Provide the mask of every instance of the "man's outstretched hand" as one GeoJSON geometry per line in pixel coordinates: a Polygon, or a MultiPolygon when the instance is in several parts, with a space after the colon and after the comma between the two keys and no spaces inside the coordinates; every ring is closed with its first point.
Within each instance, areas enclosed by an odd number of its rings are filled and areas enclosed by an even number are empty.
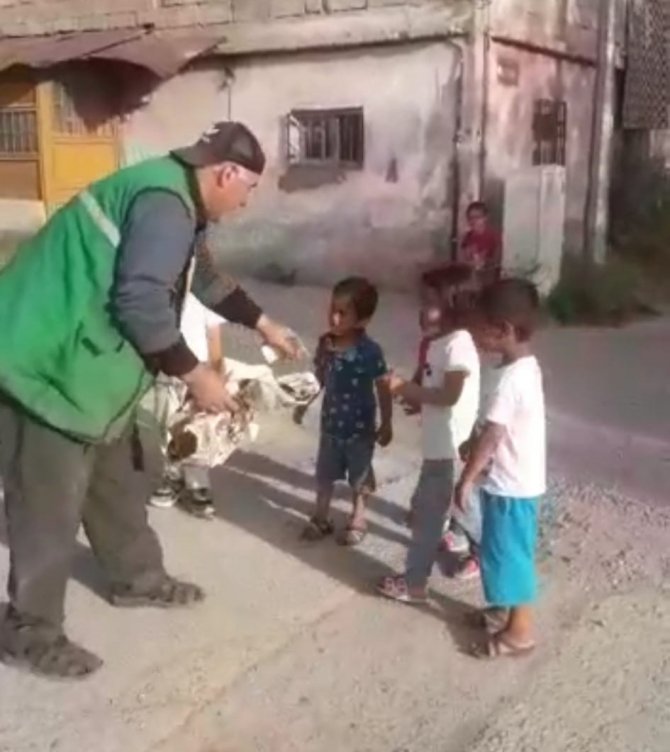
{"type": "Polygon", "coordinates": [[[257,330],[266,344],[273,348],[285,359],[294,360],[299,358],[305,355],[304,349],[293,332],[285,326],[275,321],[264,315],[262,315],[257,324],[257,330]]]}
{"type": "Polygon", "coordinates": [[[196,407],[199,411],[217,414],[217,413],[228,412],[234,414],[240,411],[241,405],[230,393],[221,374],[206,364],[200,363],[189,373],[184,376],[183,380],[196,407]]]}

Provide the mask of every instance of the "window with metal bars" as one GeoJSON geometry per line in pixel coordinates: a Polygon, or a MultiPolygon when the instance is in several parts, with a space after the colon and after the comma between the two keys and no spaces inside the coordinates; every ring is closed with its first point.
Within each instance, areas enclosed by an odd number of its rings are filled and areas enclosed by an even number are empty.
{"type": "Polygon", "coordinates": [[[345,108],[341,109],[294,110],[287,116],[287,160],[290,165],[334,165],[347,169],[360,169],[364,166],[365,152],[364,114],[362,108],[345,108]]]}
{"type": "Polygon", "coordinates": [[[37,155],[38,149],[37,118],[37,109],[34,95],[31,91],[32,96],[18,96],[14,101],[12,96],[2,98],[0,105],[0,159],[26,158],[37,155]]]}
{"type": "Polygon", "coordinates": [[[533,116],[533,165],[566,165],[567,109],[567,105],[565,101],[544,99],[535,100],[533,116]]]}
{"type": "Polygon", "coordinates": [[[61,69],[58,74],[58,79],[53,82],[53,126],[56,134],[68,136],[92,136],[109,137],[113,136],[113,122],[100,116],[107,110],[106,100],[109,96],[107,84],[97,69],[90,69],[73,66],[61,69]]]}

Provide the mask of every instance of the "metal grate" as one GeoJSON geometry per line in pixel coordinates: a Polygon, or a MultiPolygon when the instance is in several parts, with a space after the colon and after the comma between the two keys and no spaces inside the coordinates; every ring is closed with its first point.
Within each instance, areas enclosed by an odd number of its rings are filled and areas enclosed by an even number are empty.
{"type": "Polygon", "coordinates": [[[38,149],[37,124],[36,112],[34,108],[18,107],[7,107],[0,109],[0,153],[5,155],[16,156],[32,155],[37,153],[38,149]]]}
{"type": "Polygon", "coordinates": [[[633,0],[628,3],[627,36],[627,61],[624,86],[623,127],[629,129],[662,130],[669,127],[670,89],[670,0],[633,0]]]}
{"type": "Polygon", "coordinates": [[[53,82],[53,108],[54,130],[61,135],[74,136],[94,136],[109,137],[113,136],[113,125],[110,121],[94,125],[86,120],[79,111],[79,102],[86,103],[90,106],[98,104],[103,96],[103,91],[100,84],[90,73],[86,74],[79,71],[69,71],[65,74],[61,74],[60,80],[53,82]]]}
{"type": "Polygon", "coordinates": [[[351,169],[361,169],[364,164],[365,152],[364,117],[362,107],[330,110],[295,110],[288,115],[288,150],[287,159],[290,164],[334,164],[351,169]]]}
{"type": "Polygon", "coordinates": [[[533,165],[566,165],[567,109],[567,105],[565,101],[543,99],[535,101],[533,117],[533,165]]]}

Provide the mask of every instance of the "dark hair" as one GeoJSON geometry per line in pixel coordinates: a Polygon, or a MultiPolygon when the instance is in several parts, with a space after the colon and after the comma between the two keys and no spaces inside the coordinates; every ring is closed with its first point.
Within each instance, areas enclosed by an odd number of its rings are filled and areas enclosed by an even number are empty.
{"type": "Polygon", "coordinates": [[[362,277],[349,277],[338,282],[334,287],[332,293],[333,297],[347,297],[350,299],[359,321],[371,319],[377,309],[379,296],[377,288],[368,280],[362,277]]]}
{"type": "Polygon", "coordinates": [[[467,208],[466,212],[466,216],[470,216],[474,212],[478,212],[487,217],[489,213],[488,208],[484,201],[479,200],[470,203],[467,208]]]}
{"type": "Polygon", "coordinates": [[[540,299],[537,289],[534,284],[526,280],[517,278],[510,278],[496,282],[485,289],[482,293],[480,298],[479,307],[486,321],[495,325],[509,324],[514,328],[517,339],[522,342],[528,341],[532,336],[537,326],[540,306],[540,299]]]}
{"type": "Polygon", "coordinates": [[[429,269],[422,274],[420,280],[421,285],[434,290],[441,290],[445,288],[461,285],[470,279],[472,275],[472,269],[469,264],[457,263],[449,263],[429,269]]]}

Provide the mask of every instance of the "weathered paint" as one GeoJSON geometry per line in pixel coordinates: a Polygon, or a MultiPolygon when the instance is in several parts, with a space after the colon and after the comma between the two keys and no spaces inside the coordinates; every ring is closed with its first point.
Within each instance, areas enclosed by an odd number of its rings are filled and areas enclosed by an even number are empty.
{"type": "Polygon", "coordinates": [[[225,253],[228,265],[244,272],[262,273],[271,264],[306,281],[328,282],[345,273],[360,272],[388,285],[404,285],[419,262],[448,249],[451,229],[450,172],[454,146],[456,53],[444,43],[434,43],[340,52],[245,59],[235,65],[226,88],[226,70],[222,63],[183,76],[161,87],[148,106],[131,117],[125,128],[128,155],[147,155],[188,141],[215,119],[231,117],[249,124],[267,150],[268,164],[264,179],[249,207],[235,219],[227,220],[212,232],[212,245],[225,253]],[[366,160],[364,170],[339,172],[339,180],[311,188],[287,190],[283,121],[293,108],[326,108],[356,106],[364,107],[366,160]]]}
{"type": "Polygon", "coordinates": [[[595,58],[597,46],[598,8],[600,0],[495,0],[491,5],[491,30],[493,34],[528,42],[539,47],[545,46],[550,49],[588,58],[595,58]]]}
{"type": "Polygon", "coordinates": [[[567,251],[580,251],[583,243],[584,215],[589,173],[594,77],[593,68],[499,44],[493,44],[491,49],[492,61],[490,76],[488,127],[486,136],[487,150],[487,181],[486,194],[493,206],[495,215],[501,216],[504,182],[505,176],[510,172],[532,164],[533,140],[532,125],[534,101],[541,98],[565,99],[568,106],[568,130],[566,150],[567,166],[566,225],[565,247],[567,251]],[[509,85],[500,81],[498,64],[500,60],[517,62],[519,74],[517,85],[509,85]]]}
{"type": "Polygon", "coordinates": [[[407,280],[407,273],[420,261],[448,247],[450,227],[449,173],[453,150],[455,53],[441,43],[326,55],[306,55],[288,59],[256,59],[235,67],[232,89],[232,116],[245,122],[257,133],[268,152],[268,167],[264,187],[257,200],[237,222],[223,224],[214,237],[244,268],[260,270],[272,257],[281,268],[298,270],[301,279],[327,281],[342,274],[360,272],[391,285],[407,280]],[[287,168],[282,140],[282,121],[292,108],[348,107],[364,107],[366,154],[364,170],[340,172],[340,181],[309,190],[285,192],[278,185],[287,168]]]}

